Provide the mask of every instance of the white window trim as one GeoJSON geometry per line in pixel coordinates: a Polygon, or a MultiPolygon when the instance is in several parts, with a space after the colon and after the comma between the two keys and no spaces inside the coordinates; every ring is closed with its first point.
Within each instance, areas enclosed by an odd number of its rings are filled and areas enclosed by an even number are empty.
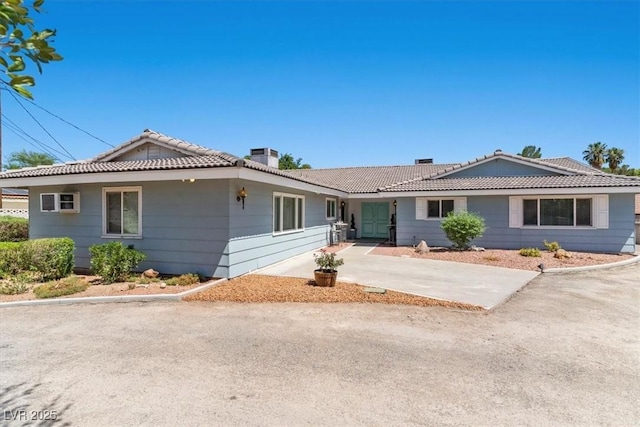
{"type": "Polygon", "coordinates": [[[40,212],[47,213],[55,213],[59,212],[59,193],[40,193],[39,199],[40,203],[40,212]],[[54,209],[52,210],[44,210],[43,208],[42,197],[44,196],[53,196],[54,198],[54,209]]]}
{"type": "Polygon", "coordinates": [[[532,229],[552,230],[573,229],[609,229],[609,204],[608,195],[596,194],[576,194],[574,195],[539,195],[513,196],[509,198],[509,228],[532,229]],[[524,213],[523,206],[523,201],[526,200],[537,200],[537,207],[538,211],[537,215],[538,223],[540,222],[540,199],[574,199],[574,225],[569,226],[565,225],[561,226],[545,225],[523,225],[523,218],[524,213]],[[575,225],[577,212],[576,205],[576,199],[591,199],[591,219],[592,225],[575,225]]]}
{"type": "Polygon", "coordinates": [[[274,192],[272,198],[272,235],[277,236],[288,234],[303,232],[305,231],[305,223],[306,201],[304,195],[279,192],[274,192]],[[296,198],[295,209],[295,222],[301,216],[302,224],[299,224],[300,227],[292,230],[283,231],[283,197],[296,198]],[[282,231],[277,231],[273,230],[273,226],[275,215],[275,209],[276,197],[280,197],[280,206],[279,229],[282,231]],[[302,215],[300,216],[298,210],[299,206],[298,199],[302,199],[302,215]]]}
{"type": "Polygon", "coordinates": [[[416,220],[435,221],[441,221],[447,216],[433,217],[428,217],[428,201],[439,201],[440,205],[440,215],[442,215],[442,200],[453,200],[454,204],[454,212],[467,211],[467,197],[416,197],[416,220]]]}
{"type": "Polygon", "coordinates": [[[326,198],[325,201],[325,215],[327,220],[336,220],[337,216],[337,199],[335,198],[326,198]],[[332,216],[326,216],[327,204],[332,202],[333,206],[333,211],[334,215],[332,216]]]}
{"type": "Polygon", "coordinates": [[[143,209],[142,204],[142,186],[127,186],[123,187],[102,187],[102,238],[111,239],[124,239],[129,238],[134,239],[138,239],[142,238],[142,213],[143,209]],[[134,192],[135,190],[138,194],[138,234],[119,234],[107,233],[107,203],[106,196],[107,192],[134,192]]]}

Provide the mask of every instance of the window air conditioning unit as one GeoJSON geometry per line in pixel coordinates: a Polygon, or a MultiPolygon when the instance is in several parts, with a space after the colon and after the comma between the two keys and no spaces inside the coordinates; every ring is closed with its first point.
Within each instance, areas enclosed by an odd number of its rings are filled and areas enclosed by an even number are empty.
{"type": "Polygon", "coordinates": [[[40,196],[41,212],[79,213],[80,209],[79,193],[75,192],[76,193],[41,193],[40,196]]]}
{"type": "Polygon", "coordinates": [[[40,196],[41,212],[58,212],[58,193],[41,193],[40,196]]]}
{"type": "Polygon", "coordinates": [[[75,192],[76,193],[59,193],[59,211],[62,213],[78,213],[80,209],[79,193],[75,192]]]}

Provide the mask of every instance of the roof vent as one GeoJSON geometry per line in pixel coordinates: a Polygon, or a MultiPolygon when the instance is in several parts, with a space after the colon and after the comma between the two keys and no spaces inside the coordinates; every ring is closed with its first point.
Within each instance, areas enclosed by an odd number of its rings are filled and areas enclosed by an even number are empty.
{"type": "Polygon", "coordinates": [[[415,164],[432,164],[433,162],[433,158],[425,158],[421,159],[415,159],[415,164]]]}
{"type": "Polygon", "coordinates": [[[501,154],[502,152],[502,150],[500,149],[496,149],[494,153],[495,154],[501,154]]]}
{"type": "Polygon", "coordinates": [[[278,155],[278,151],[270,148],[257,148],[250,150],[250,154],[251,160],[273,167],[278,168],[279,164],[278,155]]]}

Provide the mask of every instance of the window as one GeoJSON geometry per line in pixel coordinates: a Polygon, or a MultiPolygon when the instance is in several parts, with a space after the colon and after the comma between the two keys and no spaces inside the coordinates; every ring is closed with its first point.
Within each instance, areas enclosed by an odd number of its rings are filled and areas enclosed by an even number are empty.
{"type": "Polygon", "coordinates": [[[60,212],[65,213],[78,213],[80,210],[79,203],[79,193],[59,193],[59,208],[60,212]]]}
{"type": "Polygon", "coordinates": [[[111,237],[140,237],[142,233],[141,225],[142,211],[141,187],[119,187],[117,188],[103,188],[103,235],[111,237]]]}
{"type": "Polygon", "coordinates": [[[273,233],[281,233],[304,230],[304,196],[282,193],[274,193],[273,200],[273,233]]]}
{"type": "Polygon", "coordinates": [[[568,197],[547,198],[539,197],[510,197],[510,228],[522,226],[529,227],[587,227],[608,228],[608,195],[598,196],[568,197]]]}
{"type": "Polygon", "coordinates": [[[335,199],[327,198],[326,201],[326,219],[331,220],[336,219],[337,204],[337,200],[335,199]]]}
{"type": "Polygon", "coordinates": [[[416,198],[416,219],[439,219],[444,218],[451,212],[458,211],[466,209],[466,198],[438,199],[416,198]]]}
{"type": "Polygon", "coordinates": [[[40,196],[41,212],[58,212],[58,193],[41,193],[40,196]]]}

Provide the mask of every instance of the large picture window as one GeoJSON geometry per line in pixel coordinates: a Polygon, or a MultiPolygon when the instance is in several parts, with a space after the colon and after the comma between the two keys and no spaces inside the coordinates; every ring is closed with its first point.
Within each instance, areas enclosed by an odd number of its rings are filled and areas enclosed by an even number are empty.
{"type": "Polygon", "coordinates": [[[593,202],[592,198],[536,198],[534,199],[524,199],[522,207],[523,216],[522,223],[525,226],[593,226],[593,202]]]}
{"type": "Polygon", "coordinates": [[[110,237],[139,237],[142,235],[141,224],[142,213],[141,198],[141,187],[115,187],[115,188],[103,188],[103,235],[110,237]]]}
{"type": "Polygon", "coordinates": [[[304,229],[304,196],[282,193],[274,193],[273,200],[273,233],[281,233],[302,230],[304,229]]]}

